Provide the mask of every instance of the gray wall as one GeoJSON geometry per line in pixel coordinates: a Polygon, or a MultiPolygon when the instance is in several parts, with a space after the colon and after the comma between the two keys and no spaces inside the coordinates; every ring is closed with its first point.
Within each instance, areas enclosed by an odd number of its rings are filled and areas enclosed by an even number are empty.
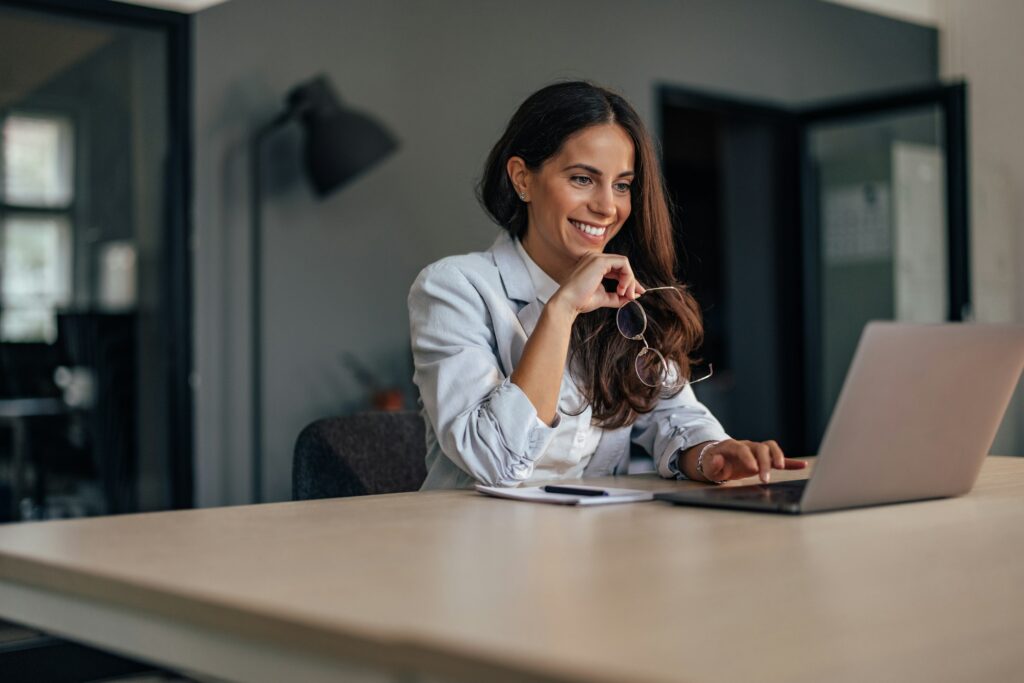
{"type": "MultiPolygon", "coordinates": [[[[1024,324],[1024,136],[1020,135],[1020,123],[1024,115],[1024,90],[1013,85],[1020,81],[1024,55],[1020,49],[1008,48],[1019,41],[1019,27],[1024,25],[1024,4],[1017,0],[988,0],[983,3],[971,3],[958,0],[936,0],[943,27],[942,72],[945,77],[966,79],[970,85],[969,137],[970,141],[971,277],[974,316],[978,322],[1024,324]]],[[[991,453],[1024,455],[1024,380],[1020,380],[1015,396],[991,449],[991,453]]]]}
{"type": "Polygon", "coordinates": [[[276,114],[289,87],[313,74],[325,71],[345,100],[378,116],[403,140],[399,152],[356,184],[319,203],[297,175],[299,136],[293,129],[281,134],[267,149],[270,168],[264,211],[265,425],[266,497],[289,498],[291,449],[298,431],[311,420],[364,406],[366,396],[337,359],[342,351],[352,352],[386,378],[409,384],[406,293],[419,268],[445,255],[485,248],[496,234],[473,199],[472,188],[486,154],[517,104],[537,87],[559,78],[587,77],[622,91],[653,125],[655,83],[666,82],[788,104],[924,82],[937,75],[935,31],[811,0],[755,0],[592,2],[437,0],[428,3],[342,0],[238,0],[195,14],[195,219],[196,499],[199,506],[247,502],[249,489],[249,415],[247,135],[276,114]]]}

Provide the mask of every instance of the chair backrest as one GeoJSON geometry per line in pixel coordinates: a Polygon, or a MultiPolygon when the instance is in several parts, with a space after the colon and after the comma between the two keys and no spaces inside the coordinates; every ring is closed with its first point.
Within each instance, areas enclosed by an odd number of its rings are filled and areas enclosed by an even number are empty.
{"type": "Polygon", "coordinates": [[[309,425],[300,433],[295,446],[292,471],[293,499],[300,500],[410,491],[418,490],[426,477],[425,458],[426,450],[423,418],[415,411],[370,412],[318,420],[309,425]]]}

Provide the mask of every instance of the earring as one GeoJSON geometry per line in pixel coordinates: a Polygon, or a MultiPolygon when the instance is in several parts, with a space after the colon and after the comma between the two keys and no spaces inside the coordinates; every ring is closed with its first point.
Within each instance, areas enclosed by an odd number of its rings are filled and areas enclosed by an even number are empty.
{"type": "Polygon", "coordinates": [[[525,202],[527,199],[526,194],[524,193],[520,193],[519,196],[520,199],[525,202]]]}

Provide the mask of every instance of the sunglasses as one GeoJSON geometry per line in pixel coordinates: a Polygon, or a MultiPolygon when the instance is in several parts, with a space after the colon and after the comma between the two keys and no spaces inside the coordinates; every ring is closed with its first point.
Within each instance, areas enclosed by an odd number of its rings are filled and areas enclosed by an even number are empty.
{"type": "MultiPolygon", "coordinates": [[[[677,370],[671,370],[664,357],[660,351],[648,345],[644,336],[648,323],[648,316],[638,300],[633,300],[622,305],[617,311],[616,320],[618,331],[627,339],[642,342],[644,346],[637,354],[634,364],[637,375],[642,383],[650,387],[658,387],[673,390],[683,387],[686,383],[693,384],[709,379],[713,373],[713,366],[709,364],[707,374],[695,380],[683,380],[677,370]]],[[[679,293],[678,287],[665,286],[647,289],[642,296],[654,291],[671,290],[679,293]]]]}

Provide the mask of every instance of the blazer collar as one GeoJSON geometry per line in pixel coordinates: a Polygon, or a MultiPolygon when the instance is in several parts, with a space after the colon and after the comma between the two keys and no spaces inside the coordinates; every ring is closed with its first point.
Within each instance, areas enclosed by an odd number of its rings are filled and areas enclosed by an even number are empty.
{"type": "Polygon", "coordinates": [[[497,267],[508,298],[526,303],[537,301],[537,294],[528,269],[515,247],[514,239],[503,229],[490,249],[497,267]]]}
{"type": "MultiPolygon", "coordinates": [[[[508,298],[526,305],[519,306],[516,315],[527,338],[532,334],[543,310],[544,305],[539,299],[527,266],[515,247],[514,238],[503,231],[490,248],[508,298]]],[[[519,350],[513,362],[518,363],[519,350]]]]}

